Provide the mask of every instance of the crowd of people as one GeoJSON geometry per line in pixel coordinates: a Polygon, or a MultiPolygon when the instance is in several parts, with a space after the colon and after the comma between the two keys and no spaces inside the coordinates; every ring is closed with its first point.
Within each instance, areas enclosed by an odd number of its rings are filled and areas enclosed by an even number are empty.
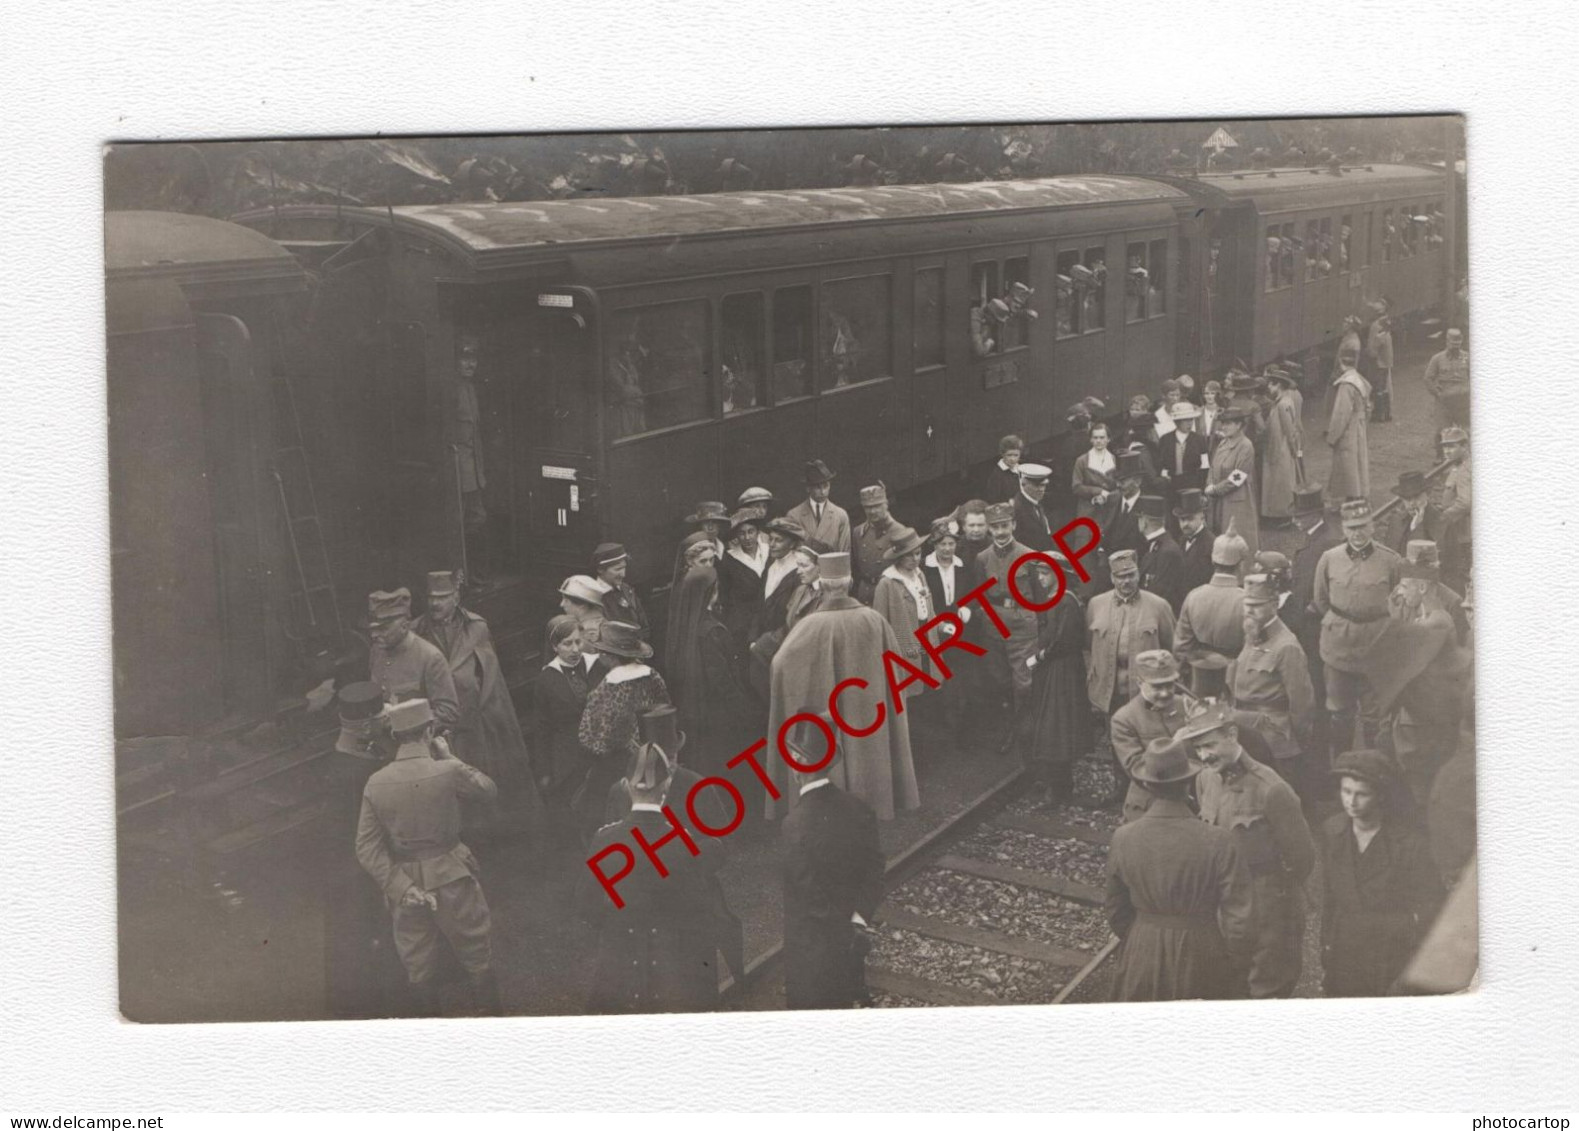
{"type": "Polygon", "coordinates": [[[548,622],[523,734],[484,623],[461,605],[453,573],[429,574],[427,613],[413,621],[407,590],[371,594],[369,677],[387,702],[384,731],[369,725],[366,692],[342,689],[343,749],[368,759],[355,851],[390,907],[396,948],[419,1003],[430,993],[441,934],[469,976],[477,1009],[497,1010],[480,873],[461,837],[521,831],[593,851],[622,840],[644,848],[615,894],[586,879],[579,905],[599,935],[594,1010],[710,1009],[717,1001],[716,951],[740,977],[740,930],[717,878],[726,847],[700,830],[733,826],[719,789],[692,793],[697,782],[724,777],[761,786],[733,820],[758,832],[779,825],[785,889],[786,992],[791,1007],[846,1007],[863,999],[862,964],[883,874],[877,824],[921,804],[917,760],[1017,755],[1034,790],[1054,803],[1073,795],[1075,763],[1094,755],[1112,766],[1109,802],[1123,814],[1109,857],[1108,919],[1123,940],[1114,992],[1121,999],[1289,996],[1301,975],[1306,880],[1321,859],[1323,982],[1332,995],[1388,993],[1471,851],[1460,828],[1428,838],[1425,819],[1442,765],[1472,756],[1470,471],[1462,408],[1469,370],[1457,330],[1426,371],[1443,416],[1440,466],[1402,475],[1384,514],[1372,510],[1367,426],[1390,418],[1391,347],[1385,308],[1361,345],[1357,331],[1340,343],[1326,413],[1331,469],[1324,489],[1305,476],[1302,371],[1285,363],[1201,383],[1179,376],[1113,414],[1094,396],[1068,410],[1072,432],[1087,447],[1056,474],[1008,435],[975,497],[913,526],[895,516],[883,482],[860,484],[858,522],[830,498],[836,471],[815,458],[803,465],[804,497],[785,508],[761,487],[694,505],[676,550],[663,626],[628,581],[628,552],[608,542],[558,588],[562,612],[548,622]],[[918,633],[951,634],[946,610],[985,658],[961,663],[954,679],[913,680],[881,726],[838,719],[836,746],[817,773],[794,773],[774,759],[742,768],[741,753],[803,711],[823,715],[853,678],[882,687],[885,652],[932,676],[937,659],[918,633]],[[1053,578],[1044,566],[1018,572],[1023,602],[1010,597],[1010,568],[1033,550],[1061,563],[1068,587],[1056,606],[1037,614],[1053,578]],[[1076,515],[1097,523],[1101,544],[1082,566],[1069,561],[1054,534],[1076,515]],[[1263,530],[1304,535],[1293,557],[1258,545],[1263,530]],[[961,600],[994,580],[986,606],[961,600]]]}

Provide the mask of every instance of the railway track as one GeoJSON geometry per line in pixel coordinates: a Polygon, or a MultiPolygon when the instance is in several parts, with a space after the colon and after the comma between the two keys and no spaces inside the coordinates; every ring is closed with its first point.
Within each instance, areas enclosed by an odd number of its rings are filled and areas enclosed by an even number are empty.
{"type": "MultiPolygon", "coordinates": [[[[1074,999],[1118,946],[1101,911],[1107,848],[1118,814],[1077,800],[1061,803],[1041,802],[1029,794],[1019,773],[1004,778],[922,840],[888,862],[885,898],[876,915],[877,938],[867,961],[867,982],[875,1008],[1063,1003],[1074,999]]],[[[780,947],[776,946],[748,965],[740,1002],[753,1008],[783,1008],[780,947]]]]}

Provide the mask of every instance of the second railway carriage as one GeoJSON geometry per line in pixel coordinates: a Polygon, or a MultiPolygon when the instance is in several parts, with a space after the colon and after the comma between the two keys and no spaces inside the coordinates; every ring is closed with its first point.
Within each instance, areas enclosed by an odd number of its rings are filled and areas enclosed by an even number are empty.
{"type": "Polygon", "coordinates": [[[1385,295],[1405,322],[1446,306],[1453,293],[1458,204],[1452,180],[1440,168],[1376,164],[1372,165],[1247,170],[1165,178],[1197,199],[1203,211],[1193,224],[1189,268],[1197,283],[1190,295],[1192,314],[1181,337],[1181,368],[1208,373],[1220,372],[1237,358],[1254,368],[1281,358],[1312,357],[1335,349],[1347,314],[1367,315],[1367,305],[1385,295]]]}
{"type": "Polygon", "coordinates": [[[684,516],[699,499],[731,500],[748,484],[770,487],[786,506],[798,499],[801,463],[818,456],[838,471],[834,497],[858,515],[856,490],[877,478],[911,498],[896,509],[910,522],[931,518],[930,485],[954,503],[1011,429],[1043,450],[1064,427],[1062,407],[1086,392],[1113,399],[1154,385],[1175,366],[1180,211],[1194,207],[1185,190],[1142,177],[1076,176],[1040,180],[525,203],[453,204],[376,209],[297,206],[239,217],[299,253],[318,273],[305,393],[337,427],[321,453],[320,493],[341,519],[331,552],[349,591],[405,583],[418,591],[423,571],[462,564],[462,470],[454,434],[457,344],[468,334],[479,338],[477,453],[486,474],[484,560],[471,565],[495,580],[477,605],[493,622],[540,625],[565,574],[586,571],[591,547],[608,538],[630,546],[633,582],[660,602],[684,516]]]}

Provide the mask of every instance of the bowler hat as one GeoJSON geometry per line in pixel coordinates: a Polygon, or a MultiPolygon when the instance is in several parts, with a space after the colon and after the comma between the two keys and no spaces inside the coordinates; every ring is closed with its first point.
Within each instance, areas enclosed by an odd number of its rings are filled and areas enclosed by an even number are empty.
{"type": "Polygon", "coordinates": [[[1381,785],[1389,784],[1397,778],[1397,769],[1392,760],[1382,751],[1375,749],[1358,749],[1342,753],[1334,760],[1330,773],[1334,776],[1347,776],[1359,778],[1381,785]]]}
{"type": "Polygon", "coordinates": [[[883,562],[893,562],[903,555],[918,552],[925,544],[925,540],[914,528],[902,526],[891,534],[891,541],[883,556],[883,562]]]}
{"type": "Polygon", "coordinates": [[[367,627],[373,627],[390,623],[401,618],[409,617],[411,609],[411,595],[409,589],[402,587],[391,592],[377,591],[369,593],[367,627]]]}
{"type": "Polygon", "coordinates": [[[677,758],[686,741],[685,733],[679,730],[677,709],[670,705],[662,705],[638,715],[639,741],[643,744],[657,744],[671,759],[677,758]]]}
{"type": "Polygon", "coordinates": [[[1397,484],[1390,490],[1394,495],[1403,498],[1413,498],[1426,493],[1428,486],[1423,473],[1419,471],[1406,471],[1401,474],[1397,484]]]}
{"type": "Polygon", "coordinates": [[[1161,519],[1165,519],[1167,514],[1167,507],[1166,500],[1161,496],[1141,495],[1138,501],[1138,509],[1140,515],[1161,519]]]}
{"type": "Polygon", "coordinates": [[[597,546],[594,551],[592,561],[595,568],[601,570],[612,566],[627,559],[628,555],[624,546],[616,543],[605,543],[597,546]]]}
{"type": "Polygon", "coordinates": [[[724,503],[716,501],[705,501],[697,504],[696,512],[686,517],[685,522],[689,525],[699,524],[703,522],[729,522],[729,511],[724,503]]]}
{"type": "Polygon", "coordinates": [[[1185,781],[1197,775],[1201,768],[1191,763],[1185,745],[1174,737],[1165,737],[1149,740],[1139,764],[1131,772],[1132,778],[1143,783],[1162,784],[1185,781]]]}
{"type": "Polygon", "coordinates": [[[1205,504],[1203,492],[1198,489],[1183,489],[1178,492],[1178,504],[1173,510],[1173,514],[1177,517],[1184,517],[1192,515],[1203,514],[1205,510],[1205,504]]]}
{"type": "Polygon", "coordinates": [[[1202,700],[1219,700],[1227,694],[1227,671],[1229,664],[1228,657],[1213,653],[1208,653],[1190,658],[1190,686],[1192,694],[1202,700]]]}
{"type": "Polygon", "coordinates": [[[632,659],[646,659],[653,655],[653,648],[640,638],[641,631],[638,626],[624,622],[604,620],[599,627],[597,651],[632,659]]]}
{"type": "Polygon", "coordinates": [[[835,473],[820,459],[815,459],[806,462],[804,466],[804,481],[807,486],[814,486],[830,482],[835,477],[835,473]]]}
{"type": "Polygon", "coordinates": [[[430,571],[427,575],[427,591],[429,596],[442,596],[457,593],[458,589],[454,571],[430,571]]]}

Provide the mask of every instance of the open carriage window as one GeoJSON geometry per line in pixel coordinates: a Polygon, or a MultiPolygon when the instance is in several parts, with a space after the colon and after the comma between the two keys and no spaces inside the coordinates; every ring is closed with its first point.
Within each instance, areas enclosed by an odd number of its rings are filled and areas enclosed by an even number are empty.
{"type": "Polygon", "coordinates": [[[720,350],[720,388],[723,414],[727,416],[767,404],[763,363],[763,339],[765,327],[764,299],[760,291],[726,296],[721,303],[720,350]]]}
{"type": "Polygon", "coordinates": [[[605,397],[614,436],[620,437],[705,419],[710,416],[707,370],[708,305],[703,299],[615,311],[612,320],[612,346],[606,368],[605,397]]]}
{"type": "Polygon", "coordinates": [[[1341,216],[1335,254],[1335,260],[1336,270],[1340,273],[1349,272],[1353,250],[1353,217],[1351,213],[1341,216]]]}
{"type": "Polygon", "coordinates": [[[1083,258],[1084,298],[1082,304],[1081,329],[1083,333],[1104,329],[1106,322],[1106,284],[1107,270],[1103,248],[1087,248],[1083,258]]]}
{"type": "Polygon", "coordinates": [[[809,284],[777,288],[773,301],[773,395],[775,403],[784,403],[808,397],[813,394],[813,346],[814,329],[812,291],[809,284]]]}
{"type": "Polygon", "coordinates": [[[1080,265],[1080,252],[1072,250],[1059,253],[1056,259],[1055,298],[1055,335],[1060,338],[1075,336],[1080,332],[1079,309],[1074,284],[1075,268],[1080,265]]]}
{"type": "Polygon", "coordinates": [[[891,291],[889,275],[874,275],[826,282],[822,287],[822,339],[823,389],[833,389],[891,376],[891,291]]]}
{"type": "Polygon", "coordinates": [[[1000,352],[1021,348],[1028,344],[1029,331],[1028,324],[1032,316],[1030,304],[1033,293],[1030,284],[1029,257],[1013,257],[1005,260],[1003,264],[1003,288],[1001,296],[1009,309],[1009,316],[1002,326],[1000,336],[1001,347],[1000,352]]]}

